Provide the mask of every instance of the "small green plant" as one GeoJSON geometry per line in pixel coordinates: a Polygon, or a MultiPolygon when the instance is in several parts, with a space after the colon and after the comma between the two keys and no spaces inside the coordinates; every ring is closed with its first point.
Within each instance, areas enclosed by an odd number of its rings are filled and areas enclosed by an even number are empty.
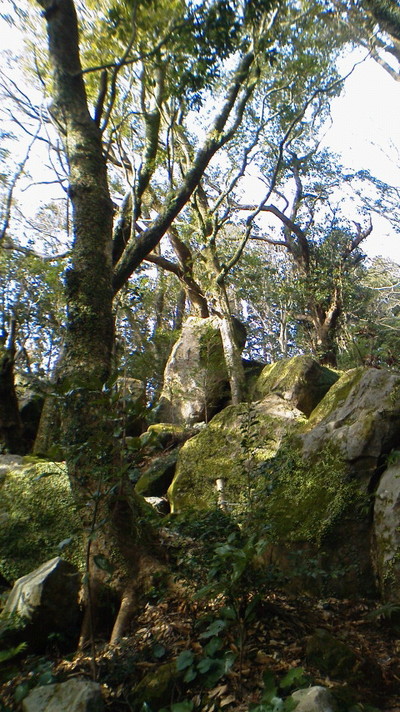
{"type": "Polygon", "coordinates": [[[265,671],[263,677],[264,688],[262,693],[260,702],[249,706],[249,712],[290,712],[295,709],[297,704],[288,694],[295,689],[299,689],[308,685],[309,681],[304,672],[304,668],[291,668],[278,684],[273,674],[269,669],[265,671]]]}
{"type": "Polygon", "coordinates": [[[367,619],[372,621],[387,622],[394,622],[397,629],[400,624],[400,603],[390,602],[386,602],[374,610],[368,613],[367,619]]]}

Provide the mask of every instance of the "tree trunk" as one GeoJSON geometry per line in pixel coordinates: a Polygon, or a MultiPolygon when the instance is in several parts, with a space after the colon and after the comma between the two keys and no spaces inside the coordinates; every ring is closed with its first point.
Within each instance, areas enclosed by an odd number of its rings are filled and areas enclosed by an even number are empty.
{"type": "Polygon", "coordinates": [[[227,369],[230,386],[232,404],[236,405],[246,400],[246,386],[244,370],[241,354],[241,350],[238,344],[228,298],[224,282],[220,283],[217,278],[220,273],[220,268],[217,256],[213,245],[211,244],[203,251],[203,255],[206,261],[207,268],[211,278],[212,290],[215,303],[215,310],[219,318],[219,325],[222,342],[225,363],[227,369]]]}
{"type": "Polygon", "coordinates": [[[110,375],[114,341],[112,271],[113,208],[108,187],[106,164],[103,154],[101,133],[88,109],[79,55],[77,20],[73,0],[39,0],[47,21],[50,60],[53,68],[53,99],[51,113],[59,128],[69,166],[69,195],[72,203],[74,238],[70,265],[66,276],[67,326],[63,370],[63,389],[66,393],[63,414],[63,435],[69,479],[87,537],[87,566],[86,615],[81,643],[94,635],[95,610],[102,585],[113,567],[113,585],[120,590],[123,609],[113,639],[120,635],[127,620],[127,600],[131,601],[129,612],[133,609],[133,581],[137,579],[140,559],[146,549],[145,532],[136,525],[140,510],[139,499],[134,496],[121,464],[118,449],[114,444],[110,391],[105,384],[110,375]]]}
{"type": "Polygon", "coordinates": [[[15,355],[16,351],[15,344],[15,336],[16,324],[14,320],[11,325],[10,333],[7,340],[7,335],[3,338],[8,341],[0,347],[0,438],[4,445],[7,451],[13,454],[25,454],[25,446],[23,438],[23,426],[19,411],[19,406],[15,387],[14,372],[15,355]]]}

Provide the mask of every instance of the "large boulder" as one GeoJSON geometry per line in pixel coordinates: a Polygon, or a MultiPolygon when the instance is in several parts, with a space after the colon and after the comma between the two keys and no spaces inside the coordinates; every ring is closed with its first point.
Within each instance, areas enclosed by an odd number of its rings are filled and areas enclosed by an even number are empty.
{"type": "Polygon", "coordinates": [[[374,558],[380,589],[384,599],[398,602],[400,598],[400,462],[396,461],[386,469],[381,478],[376,493],[374,511],[374,558]]]}
{"type": "Polygon", "coordinates": [[[104,706],[100,684],[88,680],[72,678],[64,682],[42,686],[31,690],[27,697],[22,701],[22,708],[23,712],[103,712],[104,706]]]}
{"type": "MultiPolygon", "coordinates": [[[[158,408],[158,420],[164,422],[191,424],[208,420],[229,401],[229,389],[228,380],[217,316],[204,319],[197,317],[189,317],[182,329],[181,335],[173,348],[165,369],[163,387],[158,408]]],[[[242,349],[245,342],[244,328],[239,322],[235,322],[238,343],[242,349]]]]}
{"type": "Polygon", "coordinates": [[[52,558],[63,549],[63,557],[79,566],[84,561],[81,522],[76,510],[64,464],[3,455],[0,459],[0,572],[6,580],[12,582],[29,571],[33,570],[46,560],[52,558]],[[58,547],[63,541],[66,546],[58,547]]]}
{"type": "Polygon", "coordinates": [[[271,394],[278,395],[286,401],[300,410],[308,417],[339,377],[338,373],[326,367],[319,365],[311,356],[301,355],[288,359],[284,359],[264,367],[255,385],[253,399],[260,400],[271,394]]]}
{"type": "Polygon", "coordinates": [[[375,473],[381,456],[388,453],[397,444],[400,424],[400,374],[376,369],[360,367],[347,372],[336,382],[311,414],[307,427],[307,431],[303,437],[304,455],[308,457],[329,445],[336,448],[345,461],[351,464],[352,472],[357,475],[367,490],[371,478],[375,473]]]}
{"type": "Polygon", "coordinates": [[[303,419],[302,413],[297,409],[277,396],[272,395],[257,403],[226,407],[197,435],[189,440],[182,448],[179,454],[175,476],[168,492],[172,513],[190,509],[206,509],[215,507],[218,502],[225,501],[229,506],[244,505],[244,492],[248,486],[247,478],[257,465],[274,456],[285,434],[303,419]]]}
{"type": "Polygon", "coordinates": [[[69,644],[75,641],[78,632],[79,614],[78,596],[81,578],[77,568],[59,557],[55,557],[30,573],[17,580],[7,599],[3,612],[3,617],[16,616],[24,620],[24,637],[37,649],[41,650],[46,644],[50,634],[57,633],[62,635],[64,643],[69,644]]]}

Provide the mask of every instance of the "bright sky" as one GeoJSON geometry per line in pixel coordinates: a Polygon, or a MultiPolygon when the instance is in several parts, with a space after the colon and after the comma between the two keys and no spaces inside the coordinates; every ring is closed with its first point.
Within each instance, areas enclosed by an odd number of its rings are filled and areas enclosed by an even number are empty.
{"type": "MultiPolygon", "coordinates": [[[[391,78],[375,61],[369,59],[357,67],[346,82],[344,91],[341,96],[333,101],[332,108],[333,125],[326,135],[326,143],[336,152],[341,155],[345,166],[354,170],[369,169],[373,175],[395,186],[400,186],[400,83],[391,78]]],[[[363,245],[369,256],[382,255],[400,263],[400,235],[395,233],[386,220],[373,216],[374,231],[363,245]]],[[[353,60],[347,59],[343,64],[342,72],[349,71],[353,60]]],[[[351,54],[355,62],[364,55],[360,50],[351,54]]]]}

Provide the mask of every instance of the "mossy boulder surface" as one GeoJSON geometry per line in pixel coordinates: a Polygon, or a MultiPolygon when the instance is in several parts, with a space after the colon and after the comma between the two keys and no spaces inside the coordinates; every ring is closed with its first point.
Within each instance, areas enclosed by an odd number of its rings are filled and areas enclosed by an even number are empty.
{"type": "Polygon", "coordinates": [[[339,377],[338,373],[326,367],[319,365],[311,356],[301,355],[288,359],[283,359],[264,368],[255,385],[254,392],[254,400],[261,400],[271,394],[278,395],[296,407],[308,417],[339,377]]]}
{"type": "Polygon", "coordinates": [[[171,483],[174,474],[179,452],[179,447],[173,450],[162,454],[154,459],[149,466],[145,468],[135,486],[136,493],[146,497],[160,497],[166,494],[168,488],[171,483]]]}
{"type": "Polygon", "coordinates": [[[355,469],[360,475],[360,479],[368,482],[371,475],[375,470],[380,456],[388,452],[398,444],[400,428],[400,374],[387,371],[361,367],[347,372],[335,383],[311,415],[303,439],[305,456],[311,455],[330,443],[338,450],[346,461],[352,463],[355,469]]]}
{"type": "Polygon", "coordinates": [[[181,675],[177,671],[176,661],[172,661],[158,666],[155,670],[150,671],[134,688],[129,700],[133,709],[140,710],[145,705],[151,709],[158,709],[160,705],[166,706],[172,697],[174,686],[181,675]]]}
{"type": "Polygon", "coordinates": [[[172,513],[190,509],[206,509],[215,507],[218,500],[218,494],[216,490],[216,480],[224,480],[224,497],[227,502],[239,504],[243,501],[245,491],[248,486],[247,475],[260,463],[274,456],[284,435],[304,419],[299,410],[274,395],[258,403],[229,406],[220,413],[196,436],[190,439],[181,449],[174,479],[168,491],[172,513]]]}
{"type": "Polygon", "coordinates": [[[80,520],[75,508],[64,464],[38,460],[34,461],[25,458],[16,463],[6,461],[2,466],[2,476],[0,480],[0,573],[11,582],[38,567],[45,561],[59,555],[62,548],[63,558],[79,566],[83,560],[81,527],[80,520]],[[66,542],[71,539],[71,543],[63,548],[58,546],[62,542],[66,542]]]}
{"type": "MultiPolygon", "coordinates": [[[[192,316],[184,324],[179,338],[172,350],[164,372],[164,382],[157,413],[159,421],[183,424],[191,424],[203,421],[208,421],[230,400],[229,381],[224,357],[218,317],[201,318],[192,316]]],[[[245,327],[237,320],[233,320],[238,348],[243,349],[246,339],[245,327]]]]}
{"type": "Polygon", "coordinates": [[[381,593],[384,599],[396,602],[400,601],[400,462],[396,459],[383,473],[376,492],[374,507],[374,553],[375,565],[381,593]]]}

